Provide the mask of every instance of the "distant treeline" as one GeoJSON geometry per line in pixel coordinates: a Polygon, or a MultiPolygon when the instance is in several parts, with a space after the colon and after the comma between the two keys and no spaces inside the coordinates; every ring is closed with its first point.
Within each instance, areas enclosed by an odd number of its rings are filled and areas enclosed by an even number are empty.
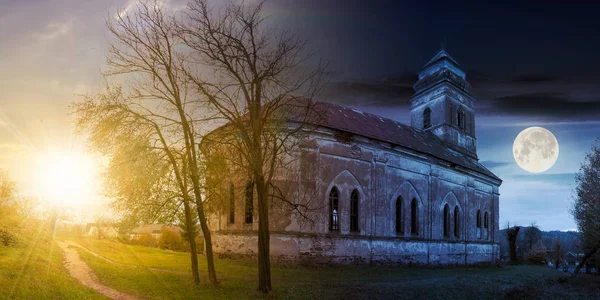
{"type": "MultiPolygon", "coordinates": [[[[580,233],[573,231],[564,232],[562,231],[541,231],[535,227],[523,226],[519,232],[517,240],[517,254],[522,257],[529,249],[530,240],[533,239],[534,244],[538,242],[541,234],[541,242],[547,250],[550,250],[554,240],[558,240],[564,248],[565,253],[569,252],[578,253],[582,252],[580,239],[579,236],[580,233]]],[[[500,245],[501,255],[507,256],[509,252],[509,246],[505,228],[504,230],[500,230],[500,245]]]]}

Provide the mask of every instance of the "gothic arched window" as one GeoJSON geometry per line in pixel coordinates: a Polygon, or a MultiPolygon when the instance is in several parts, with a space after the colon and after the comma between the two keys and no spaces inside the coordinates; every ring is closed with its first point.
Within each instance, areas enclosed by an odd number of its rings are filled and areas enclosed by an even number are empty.
{"type": "Polygon", "coordinates": [[[354,189],[351,194],[350,201],[350,231],[355,232],[359,231],[358,222],[359,195],[358,190],[354,189]]]}
{"type": "Polygon", "coordinates": [[[230,183],[229,190],[230,195],[229,204],[229,223],[232,224],[235,222],[235,206],[234,191],[234,187],[233,183],[230,183]]]}
{"type": "Polygon", "coordinates": [[[430,127],[431,127],[431,110],[428,106],[424,111],[423,113],[423,117],[424,123],[423,128],[426,129],[430,127]]]}
{"type": "Polygon", "coordinates": [[[246,186],[245,195],[245,223],[253,223],[253,202],[254,186],[254,182],[251,181],[250,180],[246,186]]]}
{"type": "Polygon", "coordinates": [[[450,216],[449,207],[447,203],[444,207],[443,216],[443,236],[445,237],[449,237],[450,235],[450,216]]]}
{"type": "Polygon", "coordinates": [[[403,197],[399,196],[396,201],[396,205],[395,210],[396,213],[395,218],[395,225],[396,233],[399,234],[403,234],[404,232],[403,224],[402,219],[402,198],[403,197]]]}
{"type": "Polygon", "coordinates": [[[457,124],[459,128],[464,129],[465,129],[465,113],[462,107],[459,107],[457,113],[457,124]]]}
{"type": "Polygon", "coordinates": [[[488,212],[485,212],[484,215],[484,228],[487,229],[488,229],[488,222],[489,224],[488,217],[488,212]]]}
{"type": "Polygon", "coordinates": [[[414,197],[411,202],[411,235],[418,235],[418,206],[417,201],[414,197]]]}
{"type": "Polygon", "coordinates": [[[454,237],[458,238],[459,236],[459,211],[458,206],[455,206],[454,213],[454,237]]]}
{"type": "Polygon", "coordinates": [[[329,194],[330,217],[330,231],[339,231],[339,206],[338,208],[339,193],[338,189],[335,187],[333,187],[329,194]]]}
{"type": "Polygon", "coordinates": [[[477,228],[481,228],[481,214],[480,210],[477,210],[476,219],[476,226],[477,228]]]}

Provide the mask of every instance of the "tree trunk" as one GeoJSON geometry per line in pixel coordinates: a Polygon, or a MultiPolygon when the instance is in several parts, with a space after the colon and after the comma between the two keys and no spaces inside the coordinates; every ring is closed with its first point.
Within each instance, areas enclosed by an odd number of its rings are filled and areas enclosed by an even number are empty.
{"type": "Polygon", "coordinates": [[[516,226],[515,227],[509,228],[507,231],[508,238],[509,242],[510,252],[510,258],[511,262],[515,263],[517,262],[516,243],[517,238],[520,227],[516,226]]]}
{"type": "Polygon", "coordinates": [[[259,281],[259,291],[268,294],[272,291],[271,283],[270,262],[270,244],[269,221],[269,214],[268,195],[266,189],[264,177],[259,175],[256,179],[257,181],[257,187],[259,215],[258,246],[258,259],[259,281]]]}
{"type": "MultiPolygon", "coordinates": [[[[201,203],[197,203],[196,207],[200,222],[200,224],[203,234],[205,242],[206,254],[208,273],[211,284],[216,285],[218,284],[214,263],[212,243],[211,235],[201,203]]],[[[197,201],[201,202],[201,196],[197,194],[197,201]]]]}
{"type": "Polygon", "coordinates": [[[574,277],[578,274],[580,270],[586,262],[588,258],[589,258],[595,254],[597,252],[598,248],[596,247],[592,249],[591,250],[591,251],[585,254],[585,255],[574,271],[573,276],[574,277]]]}
{"type": "Polygon", "coordinates": [[[188,241],[190,244],[190,248],[191,254],[190,254],[193,279],[194,279],[194,284],[198,285],[200,282],[198,266],[197,247],[196,248],[195,237],[193,227],[196,224],[192,224],[193,219],[191,213],[191,209],[189,203],[189,201],[186,196],[183,201],[184,206],[185,218],[186,225],[188,232],[188,241]]]}

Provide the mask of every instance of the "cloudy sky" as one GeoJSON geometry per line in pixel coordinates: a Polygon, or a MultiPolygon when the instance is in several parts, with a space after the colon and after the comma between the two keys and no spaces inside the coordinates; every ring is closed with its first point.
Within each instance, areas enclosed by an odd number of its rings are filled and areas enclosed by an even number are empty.
{"type": "MultiPolygon", "coordinates": [[[[503,2],[499,4],[450,2],[446,5],[412,1],[270,0],[266,5],[270,25],[293,30],[308,41],[308,46],[331,65],[332,82],[319,97],[325,100],[350,106],[409,123],[408,105],[418,70],[439,50],[441,42],[446,41],[446,49],[464,68],[476,99],[476,125],[478,153],[481,162],[503,179],[500,200],[500,222],[525,225],[535,221],[544,230],[567,229],[576,227],[568,211],[572,201],[570,189],[585,153],[600,134],[600,58],[596,55],[600,47],[599,26],[595,16],[600,7],[590,1],[576,1],[578,5],[568,6],[562,1],[503,2]],[[542,126],[553,132],[560,145],[560,156],[552,169],[540,174],[528,173],[519,168],[512,157],[512,142],[519,132],[530,126],[542,126]]],[[[36,167],[44,153],[51,151],[85,151],[84,139],[74,134],[68,113],[68,104],[81,98],[76,95],[98,92],[104,80],[100,73],[105,67],[104,57],[109,37],[104,22],[119,9],[131,7],[132,0],[81,1],[77,0],[0,0],[0,167],[9,171],[23,193],[33,193],[36,188],[36,167]]],[[[185,1],[164,1],[167,7],[181,8],[185,1]]],[[[98,198],[86,207],[99,210],[103,201],[98,198]]],[[[94,189],[88,197],[97,197],[94,189]]]]}

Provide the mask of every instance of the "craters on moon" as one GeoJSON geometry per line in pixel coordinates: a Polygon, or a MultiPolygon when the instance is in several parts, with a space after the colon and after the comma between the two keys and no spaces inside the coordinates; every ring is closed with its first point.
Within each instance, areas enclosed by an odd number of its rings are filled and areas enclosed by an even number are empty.
{"type": "Polygon", "coordinates": [[[538,173],[543,172],[551,168],[557,160],[559,153],[559,145],[557,140],[553,134],[547,129],[540,127],[529,127],[518,134],[513,144],[513,155],[515,160],[520,167],[526,171],[534,173],[538,173]]]}

